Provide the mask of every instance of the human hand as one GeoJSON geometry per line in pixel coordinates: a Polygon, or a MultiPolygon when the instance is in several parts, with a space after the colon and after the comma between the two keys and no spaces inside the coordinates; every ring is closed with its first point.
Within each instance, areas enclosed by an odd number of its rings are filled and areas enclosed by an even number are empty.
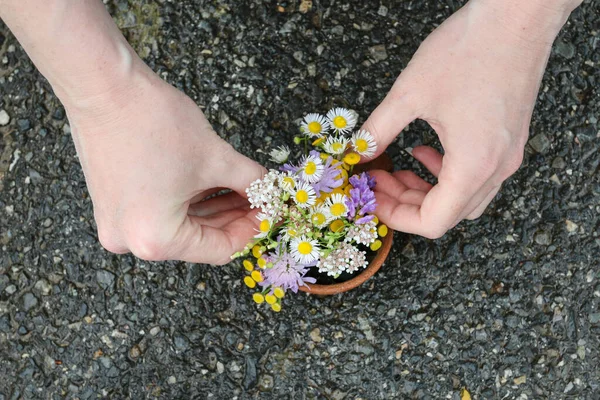
{"type": "Polygon", "coordinates": [[[252,181],[261,177],[265,171],[260,165],[236,152],[231,146],[216,135],[201,111],[192,100],[159,78],[138,59],[127,84],[83,101],[64,100],[75,143],[93,203],[100,241],[107,250],[117,253],[131,252],[142,259],[151,260],[177,259],[193,262],[224,264],[230,260],[230,255],[241,249],[255,233],[256,220],[243,193],[252,181]],[[207,197],[226,187],[234,192],[202,201],[207,197]]]}
{"type": "Polygon", "coordinates": [[[509,0],[473,0],[449,18],[424,41],[385,99],[372,114],[363,127],[375,136],[380,154],[404,127],[417,118],[427,121],[436,132],[444,149],[444,156],[428,146],[415,147],[412,154],[439,180],[434,187],[410,171],[401,171],[391,174],[380,171],[375,173],[378,183],[376,190],[379,218],[394,229],[422,235],[429,238],[439,238],[462,220],[478,218],[499,190],[502,182],[515,172],[521,164],[534,104],[553,41],[571,10],[566,4],[576,5],[573,0],[554,0],[545,4],[538,1],[524,2],[509,0]]]}

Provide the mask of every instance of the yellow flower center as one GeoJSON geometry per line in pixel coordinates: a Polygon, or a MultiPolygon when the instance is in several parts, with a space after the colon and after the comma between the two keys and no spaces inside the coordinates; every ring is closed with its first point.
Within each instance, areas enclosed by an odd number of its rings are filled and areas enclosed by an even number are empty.
{"type": "Polygon", "coordinates": [[[280,312],[281,310],[281,304],[279,303],[275,303],[271,305],[272,310],[275,312],[280,312]]]}
{"type": "Polygon", "coordinates": [[[346,210],[346,208],[344,204],[338,203],[334,203],[330,208],[332,215],[338,217],[343,215],[346,210]]]}
{"type": "Polygon", "coordinates": [[[309,132],[313,133],[314,134],[320,133],[322,129],[322,125],[318,122],[316,121],[312,121],[314,122],[310,122],[307,127],[308,127],[309,132]]]}
{"type": "Polygon", "coordinates": [[[357,139],[355,143],[356,149],[359,152],[366,152],[368,149],[368,143],[366,140],[362,139],[357,139]]]}
{"type": "Polygon", "coordinates": [[[307,255],[311,253],[312,251],[313,246],[310,243],[306,242],[301,242],[298,246],[298,252],[303,255],[307,255]]]}
{"type": "Polygon", "coordinates": [[[295,198],[297,202],[302,204],[307,202],[309,197],[307,192],[304,190],[300,190],[296,192],[295,198]]]}
{"type": "Polygon", "coordinates": [[[344,225],[343,221],[339,220],[334,220],[329,226],[329,227],[332,232],[338,232],[342,229],[344,225]]]}
{"type": "Polygon", "coordinates": [[[322,225],[325,221],[326,220],[325,216],[321,213],[316,213],[312,216],[312,220],[314,224],[318,225],[322,225]]]}
{"type": "Polygon", "coordinates": [[[331,147],[334,152],[338,152],[342,150],[342,143],[336,142],[334,142],[331,147]]]}
{"type": "Polygon", "coordinates": [[[350,165],[354,165],[358,163],[360,161],[360,157],[358,154],[354,153],[349,153],[344,157],[343,161],[348,164],[350,165]]]}
{"type": "Polygon", "coordinates": [[[336,116],[332,121],[335,127],[339,129],[342,129],[346,127],[347,126],[347,122],[345,118],[342,116],[336,116]]]}
{"type": "Polygon", "coordinates": [[[283,180],[284,184],[288,185],[293,188],[295,185],[293,178],[289,177],[284,177],[283,180]]]}
{"type": "Polygon", "coordinates": [[[269,221],[267,220],[262,220],[260,223],[259,230],[264,233],[264,232],[268,232],[270,229],[270,225],[271,225],[269,221]]]}
{"type": "Polygon", "coordinates": [[[297,233],[296,231],[292,229],[288,229],[288,231],[287,232],[290,237],[295,237],[297,233]]]}
{"type": "Polygon", "coordinates": [[[317,166],[315,162],[311,161],[309,161],[306,165],[304,169],[304,172],[308,175],[312,175],[316,172],[317,168],[317,166]]]}

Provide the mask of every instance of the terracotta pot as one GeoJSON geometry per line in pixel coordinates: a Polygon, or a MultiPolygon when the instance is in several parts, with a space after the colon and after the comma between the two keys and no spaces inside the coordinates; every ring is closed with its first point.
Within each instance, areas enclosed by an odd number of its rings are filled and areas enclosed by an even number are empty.
{"type": "MultiPolygon", "coordinates": [[[[333,284],[324,285],[320,284],[308,284],[299,287],[299,291],[317,295],[332,295],[345,292],[355,288],[362,284],[374,275],[380,268],[387,258],[391,249],[393,241],[393,231],[390,229],[386,237],[382,241],[382,246],[377,252],[374,259],[370,263],[360,274],[349,280],[344,282],[333,284]]],[[[355,169],[355,172],[359,172],[377,169],[381,169],[390,172],[393,170],[393,164],[391,159],[385,152],[377,158],[367,163],[358,165],[355,169]]]]}

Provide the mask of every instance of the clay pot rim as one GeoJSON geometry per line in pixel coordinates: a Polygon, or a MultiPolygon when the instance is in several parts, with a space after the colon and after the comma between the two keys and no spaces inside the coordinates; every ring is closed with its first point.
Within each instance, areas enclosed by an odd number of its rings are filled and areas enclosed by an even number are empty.
{"type": "Polygon", "coordinates": [[[309,294],[320,295],[332,295],[349,291],[359,286],[372,277],[381,267],[387,258],[391,249],[393,241],[393,231],[390,229],[388,233],[382,240],[382,246],[377,252],[374,259],[371,262],[360,274],[349,280],[344,282],[329,285],[315,284],[307,284],[298,288],[301,291],[309,294]]]}

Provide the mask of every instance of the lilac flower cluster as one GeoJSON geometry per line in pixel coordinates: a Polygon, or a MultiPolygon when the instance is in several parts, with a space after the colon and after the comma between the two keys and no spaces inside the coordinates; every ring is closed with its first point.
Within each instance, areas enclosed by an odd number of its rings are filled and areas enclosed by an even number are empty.
{"type": "Polygon", "coordinates": [[[350,177],[349,181],[353,188],[350,191],[350,196],[346,198],[346,205],[348,208],[348,220],[355,220],[355,224],[363,224],[367,222],[372,221],[375,215],[370,214],[375,211],[377,205],[374,193],[372,189],[376,186],[375,178],[366,172],[350,177]]]}

